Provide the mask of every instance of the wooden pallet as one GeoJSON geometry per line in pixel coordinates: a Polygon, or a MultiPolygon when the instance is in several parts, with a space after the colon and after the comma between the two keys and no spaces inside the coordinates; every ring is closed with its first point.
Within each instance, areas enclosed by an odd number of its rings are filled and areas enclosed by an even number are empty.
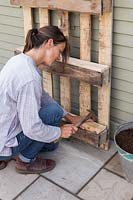
{"type": "Polygon", "coordinates": [[[25,36],[29,29],[33,26],[32,13],[32,8],[39,8],[39,15],[40,27],[49,24],[49,10],[58,10],[58,26],[69,39],[69,11],[80,12],[80,59],[70,58],[63,71],[60,62],[56,62],[50,69],[46,67],[43,73],[45,89],[52,97],[53,95],[52,74],[58,74],[60,77],[60,101],[62,106],[69,112],[71,111],[71,88],[70,79],[76,79],[80,81],[79,94],[79,107],[81,116],[85,115],[87,109],[91,109],[91,86],[94,85],[98,87],[98,123],[92,121],[85,124],[86,128],[83,130],[79,129],[78,135],[76,133],[76,138],[100,148],[107,150],[109,147],[109,126],[110,104],[111,73],[112,33],[112,0],[75,0],[70,1],[58,0],[49,1],[47,0],[36,0],[32,1],[24,0],[11,0],[12,5],[19,5],[23,7],[24,17],[24,24],[25,36]],[[90,62],[91,56],[91,15],[99,15],[99,63],[90,62]]]}

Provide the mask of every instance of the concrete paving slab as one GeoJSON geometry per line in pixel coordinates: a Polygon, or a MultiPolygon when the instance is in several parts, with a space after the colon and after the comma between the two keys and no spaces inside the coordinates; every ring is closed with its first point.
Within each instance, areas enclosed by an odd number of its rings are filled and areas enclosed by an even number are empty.
{"type": "Polygon", "coordinates": [[[31,200],[29,199],[36,200],[78,200],[78,198],[77,198],[65,191],[59,187],[48,181],[41,177],[36,181],[24,192],[15,200],[31,200]]]}
{"type": "Polygon", "coordinates": [[[120,158],[118,154],[118,152],[107,164],[105,167],[105,169],[107,169],[119,175],[124,177],[124,173],[122,169],[122,166],[120,162],[120,158]]]}
{"type": "Polygon", "coordinates": [[[70,146],[72,146],[75,150],[78,154],[78,152],[82,152],[82,157],[83,155],[89,159],[93,162],[97,163],[98,165],[102,165],[106,163],[117,151],[116,147],[113,141],[110,141],[110,146],[109,151],[105,151],[100,149],[98,149],[90,145],[86,144],[84,144],[84,143],[80,141],[75,139],[71,139],[69,142],[69,140],[63,141],[70,146]]]}
{"type": "Polygon", "coordinates": [[[104,169],[93,178],[88,184],[78,195],[80,197],[84,199],[85,200],[107,200],[132,200],[133,198],[133,184],[128,183],[127,181],[112,173],[104,169]]]}
{"type": "Polygon", "coordinates": [[[106,152],[104,151],[100,151],[97,149],[86,144],[84,144],[76,140],[72,140],[74,141],[62,141],[59,146],[59,147],[56,151],[48,153],[45,153],[43,156],[46,158],[50,158],[55,160],[57,164],[54,170],[50,171],[52,172],[44,173],[43,176],[44,176],[73,193],[77,193],[88,181],[89,180],[96,174],[105,163],[116,151],[114,144],[112,143],[110,150],[110,151],[106,152]]]}
{"type": "Polygon", "coordinates": [[[10,200],[17,196],[21,191],[22,191],[38,177],[38,175],[22,175],[15,172],[15,162],[13,161],[11,161],[6,168],[0,171],[0,199],[3,200],[10,200]]]}

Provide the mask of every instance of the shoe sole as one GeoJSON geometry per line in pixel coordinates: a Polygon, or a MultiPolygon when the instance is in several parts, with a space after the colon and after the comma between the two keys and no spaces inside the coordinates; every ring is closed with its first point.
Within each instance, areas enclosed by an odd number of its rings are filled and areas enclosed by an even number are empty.
{"type": "Polygon", "coordinates": [[[21,174],[38,174],[48,172],[55,168],[56,164],[52,164],[54,165],[52,166],[51,167],[44,170],[31,171],[31,170],[28,171],[29,170],[24,171],[26,170],[23,170],[15,168],[16,172],[20,173],[21,174]]]}
{"type": "Polygon", "coordinates": [[[7,162],[5,161],[0,161],[0,170],[1,170],[5,168],[6,168],[7,164],[7,162]]]}
{"type": "Polygon", "coordinates": [[[9,161],[10,163],[11,160],[15,160],[13,161],[17,160],[15,158],[11,158],[11,159],[4,161],[6,160],[0,161],[0,170],[1,170],[7,167],[9,161]]]}

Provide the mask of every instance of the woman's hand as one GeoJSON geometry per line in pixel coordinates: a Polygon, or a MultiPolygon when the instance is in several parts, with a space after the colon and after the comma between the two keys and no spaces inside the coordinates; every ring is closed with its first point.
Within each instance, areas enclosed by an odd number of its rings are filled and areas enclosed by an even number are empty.
{"type": "MultiPolygon", "coordinates": [[[[64,118],[69,122],[70,122],[75,125],[80,121],[81,121],[82,118],[80,116],[72,115],[68,113],[64,118]]],[[[80,128],[84,129],[84,128],[81,124],[80,128]]]]}
{"type": "Polygon", "coordinates": [[[69,138],[72,134],[76,134],[74,133],[79,129],[77,127],[72,124],[66,124],[60,127],[61,131],[61,138],[69,138]]]}
{"type": "Polygon", "coordinates": [[[66,121],[71,123],[74,124],[78,123],[81,119],[81,117],[80,116],[72,115],[68,113],[69,114],[65,115],[64,119],[65,117],[66,121]]]}

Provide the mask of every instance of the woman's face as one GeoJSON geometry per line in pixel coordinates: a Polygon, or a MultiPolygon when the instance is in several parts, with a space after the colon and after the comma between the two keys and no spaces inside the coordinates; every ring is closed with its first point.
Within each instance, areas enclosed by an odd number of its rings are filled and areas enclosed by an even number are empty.
{"type": "Polygon", "coordinates": [[[47,65],[51,66],[54,61],[55,63],[55,61],[60,59],[61,56],[63,51],[64,51],[66,44],[67,43],[63,42],[59,44],[55,45],[54,46],[53,41],[51,38],[44,46],[44,53],[43,62],[41,63],[45,63],[47,65]]]}

